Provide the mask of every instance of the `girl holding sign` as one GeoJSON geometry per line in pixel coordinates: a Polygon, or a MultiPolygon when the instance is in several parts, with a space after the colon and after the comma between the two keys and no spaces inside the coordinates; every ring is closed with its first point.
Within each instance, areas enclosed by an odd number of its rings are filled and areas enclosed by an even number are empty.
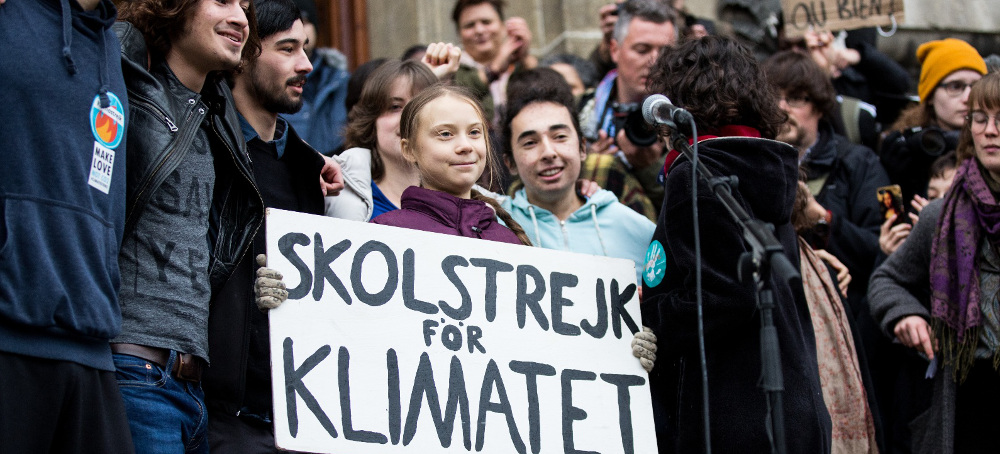
{"type": "Polygon", "coordinates": [[[367,221],[381,214],[398,208],[402,192],[408,187],[419,183],[419,176],[413,165],[401,157],[399,130],[400,115],[404,105],[421,90],[437,82],[438,78],[448,76],[457,69],[459,52],[457,48],[447,43],[433,43],[428,46],[427,53],[422,61],[410,61],[390,60],[377,67],[365,83],[358,102],[351,111],[345,131],[345,142],[349,148],[334,158],[340,162],[347,190],[335,197],[327,197],[325,211],[327,216],[360,221],[367,221]]]}
{"type": "Polygon", "coordinates": [[[473,187],[485,171],[489,171],[491,179],[497,175],[499,163],[494,160],[487,129],[488,122],[481,106],[467,90],[461,87],[437,84],[416,95],[403,109],[400,121],[401,151],[404,158],[418,169],[421,186],[411,186],[402,193],[400,209],[386,213],[372,220],[373,223],[516,244],[531,245],[524,231],[495,200],[476,191],[473,187]]]}

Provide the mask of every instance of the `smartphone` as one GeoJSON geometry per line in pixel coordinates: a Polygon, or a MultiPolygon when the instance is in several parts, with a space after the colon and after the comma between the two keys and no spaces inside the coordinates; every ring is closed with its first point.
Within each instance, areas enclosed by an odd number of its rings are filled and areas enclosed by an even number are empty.
{"type": "Polygon", "coordinates": [[[903,202],[901,193],[901,189],[899,185],[890,185],[877,188],[877,194],[878,203],[882,217],[883,222],[895,215],[898,216],[892,225],[896,225],[909,222],[909,218],[906,213],[903,207],[903,202]]]}

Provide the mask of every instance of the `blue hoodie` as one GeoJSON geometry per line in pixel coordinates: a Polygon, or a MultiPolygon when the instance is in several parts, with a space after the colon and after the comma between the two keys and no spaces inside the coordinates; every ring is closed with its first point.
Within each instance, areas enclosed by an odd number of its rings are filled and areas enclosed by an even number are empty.
{"type": "Polygon", "coordinates": [[[606,190],[598,191],[564,221],[560,221],[552,212],[529,203],[524,189],[520,189],[511,197],[502,199],[502,205],[523,228],[534,246],[538,247],[633,260],[636,264],[637,282],[641,282],[640,274],[644,266],[645,253],[656,227],[649,219],[620,203],[613,192],[606,190]]]}
{"type": "Polygon", "coordinates": [[[0,152],[4,158],[0,170],[0,351],[40,358],[71,361],[103,370],[114,370],[108,343],[120,330],[120,312],[117,299],[119,280],[117,258],[124,224],[125,190],[125,126],[128,104],[120,63],[119,43],[111,29],[118,12],[111,0],[104,0],[91,12],[68,0],[10,1],[0,7],[0,95],[6,106],[0,110],[0,152]]]}

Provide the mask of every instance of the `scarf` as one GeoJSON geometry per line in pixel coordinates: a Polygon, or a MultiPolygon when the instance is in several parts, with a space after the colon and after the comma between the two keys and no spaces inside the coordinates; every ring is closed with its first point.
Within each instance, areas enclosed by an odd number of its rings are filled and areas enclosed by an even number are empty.
{"type": "Polygon", "coordinates": [[[803,238],[799,236],[800,266],[803,287],[815,336],[817,361],[823,399],[832,421],[831,454],[845,454],[878,453],[876,442],[873,416],[869,406],[847,313],[826,263],[818,256],[803,238]]]}
{"type": "MultiPolygon", "coordinates": [[[[734,125],[727,125],[708,132],[707,134],[698,136],[697,141],[700,142],[704,140],[722,137],[747,137],[760,138],[762,134],[756,129],[748,126],[734,125]]],[[[671,149],[666,156],[662,174],[666,175],[674,161],[682,154],[679,151],[671,149]]],[[[689,145],[695,141],[689,138],[689,145]]]]}
{"type": "Polygon", "coordinates": [[[978,258],[979,242],[984,231],[989,239],[997,238],[1000,231],[1000,208],[983,175],[977,159],[967,159],[958,168],[951,189],[945,196],[936,234],[932,241],[930,268],[931,307],[932,323],[936,337],[939,341],[946,361],[953,365],[960,381],[964,379],[972,365],[978,340],[977,329],[982,323],[980,276],[978,258]]]}

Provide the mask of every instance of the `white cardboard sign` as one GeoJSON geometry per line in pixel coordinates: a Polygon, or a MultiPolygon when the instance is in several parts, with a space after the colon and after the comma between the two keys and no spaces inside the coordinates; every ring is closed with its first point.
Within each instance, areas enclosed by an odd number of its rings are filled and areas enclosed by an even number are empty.
{"type": "Polygon", "coordinates": [[[433,452],[540,453],[590,452],[613,453],[656,453],[648,379],[629,347],[634,330],[642,329],[633,262],[355,222],[270,209],[267,218],[268,265],[283,273],[290,299],[269,314],[276,442],[283,449],[322,453],[429,453],[433,452]]]}
{"type": "Polygon", "coordinates": [[[877,26],[888,26],[894,23],[901,24],[905,21],[904,0],[781,0],[782,11],[784,15],[784,30],[787,38],[801,37],[810,29],[835,32],[877,26]]]}

